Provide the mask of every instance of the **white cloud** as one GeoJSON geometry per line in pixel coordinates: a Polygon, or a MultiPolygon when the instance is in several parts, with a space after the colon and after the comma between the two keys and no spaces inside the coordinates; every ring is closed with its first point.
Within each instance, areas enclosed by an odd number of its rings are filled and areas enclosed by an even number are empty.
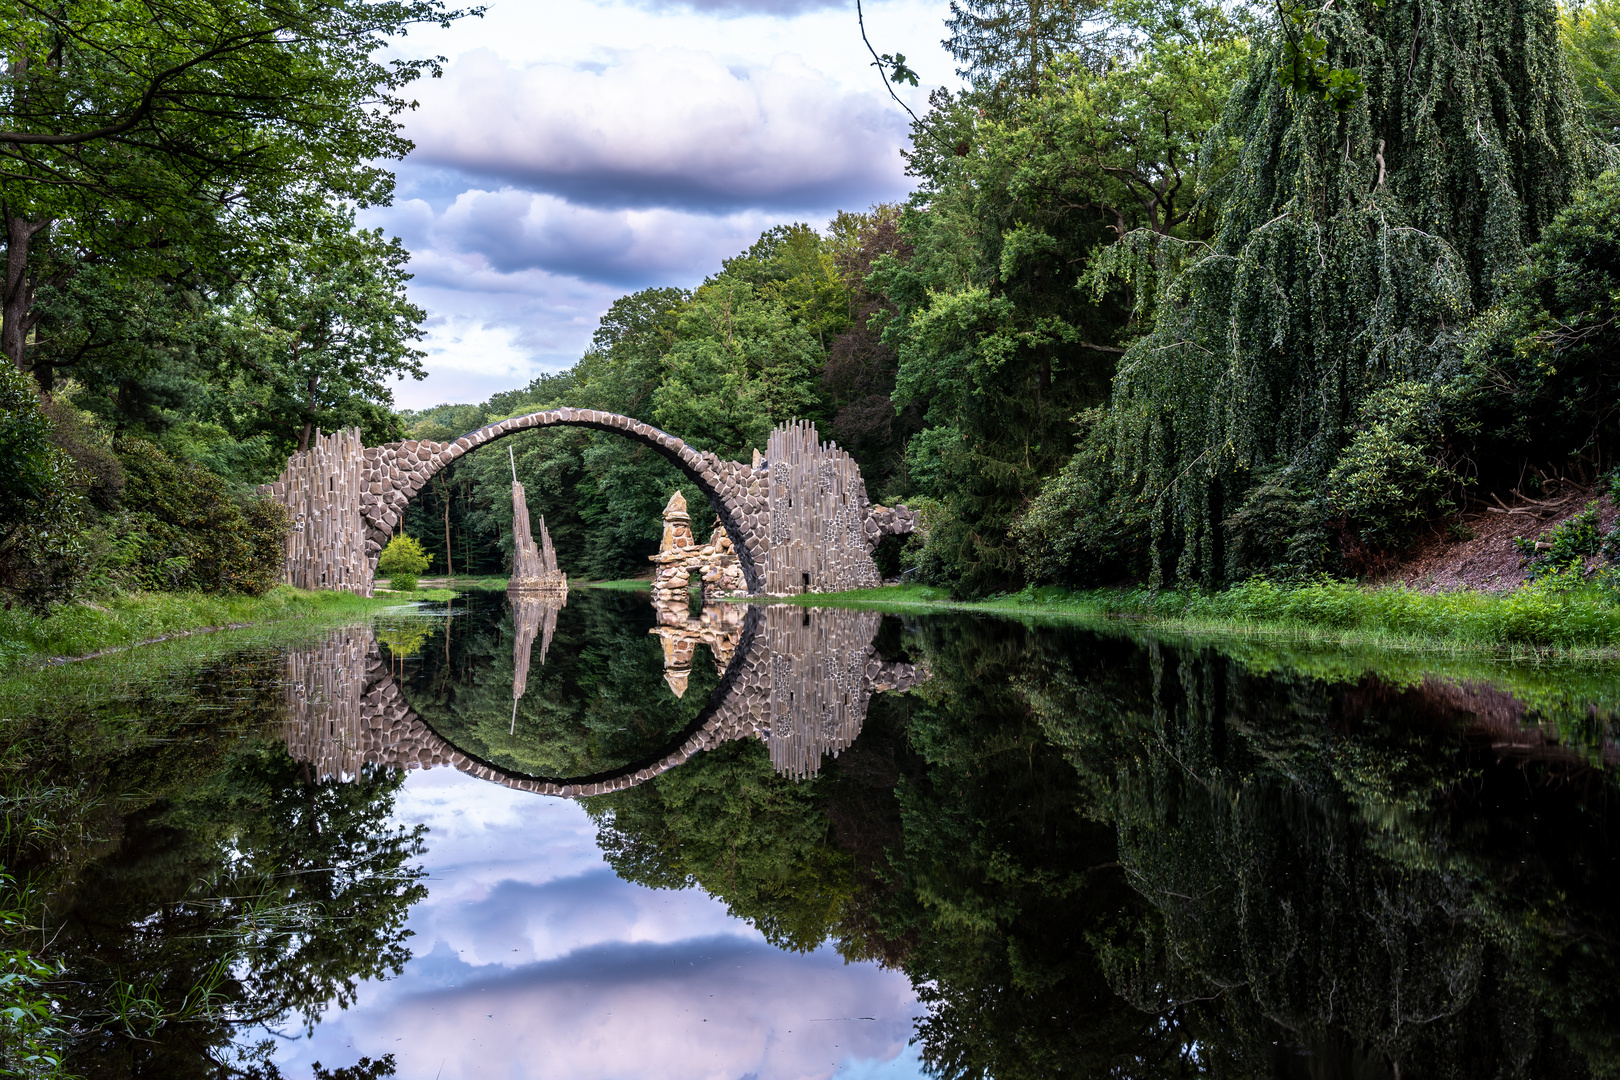
{"type": "MultiPolygon", "coordinates": [[[[400,117],[420,149],[398,167],[400,204],[363,213],[363,222],[402,236],[413,256],[411,297],[428,311],[428,379],[395,387],[397,404],[415,409],[447,401],[474,402],[577,361],[601,314],[619,294],[650,285],[694,285],[772,225],[794,221],[822,225],[833,212],[900,197],[910,187],[897,152],[906,130],[904,114],[886,96],[848,7],[807,0],[555,0],[543,4],[496,0],[484,18],[460,20],[447,30],[423,28],[398,43],[398,55],[449,54],[446,78],[419,81],[409,89],[421,107],[400,117]]],[[[899,92],[921,110],[929,86],[953,81],[950,59],[938,47],[943,0],[874,0],[866,5],[867,27],[880,51],[903,50],[925,86],[899,92]]]]}
{"type": "Polygon", "coordinates": [[[907,190],[899,149],[905,137],[903,118],[874,82],[870,89],[847,92],[796,54],[777,54],[768,65],[737,71],[706,51],[649,45],[626,51],[599,68],[547,62],[516,66],[484,48],[459,57],[407,125],[418,161],[507,180],[580,203],[602,206],[672,206],[728,211],[740,206],[787,208],[877,201],[907,190]]]}
{"type": "Polygon", "coordinates": [[[906,1044],[921,1009],[905,975],[869,964],[847,964],[828,947],[807,955],[780,952],[700,890],[655,891],[620,880],[607,869],[595,841],[595,828],[578,803],[512,791],[447,768],[410,773],[395,803],[398,824],[428,824],[428,896],[410,912],[413,958],[396,981],[362,983],[354,1007],[325,1017],[311,1038],[286,1042],[276,1057],[286,1076],[302,1076],[315,1059],[330,1068],[393,1052],[401,1080],[496,1078],[560,1080],[658,1077],[662,1080],[810,1080],[823,1077],[919,1078],[921,1068],[906,1044]]]}

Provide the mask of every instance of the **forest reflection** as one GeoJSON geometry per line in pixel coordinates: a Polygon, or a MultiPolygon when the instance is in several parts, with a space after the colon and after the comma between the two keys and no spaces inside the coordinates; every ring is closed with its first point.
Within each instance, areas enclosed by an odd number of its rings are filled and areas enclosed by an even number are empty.
{"type": "Polygon", "coordinates": [[[1442,677],[1292,670],[1267,657],[963,616],[910,621],[903,640],[934,676],[910,695],[875,698],[860,739],[808,783],[784,781],[751,746],[727,746],[637,789],[589,801],[604,851],[621,875],[658,887],[703,886],[786,948],[808,949],[830,939],[846,957],[903,966],[931,1010],[918,1031],[924,1062],[939,1076],[1588,1076],[1616,1068],[1620,996],[1615,954],[1620,882],[1615,855],[1613,686],[1589,680],[1590,697],[1570,696],[1555,673],[1532,672],[1523,686],[1442,677]]]}
{"type": "MultiPolygon", "coordinates": [[[[872,693],[856,738],[805,779],[783,773],[760,738],[730,739],[631,789],[584,799],[604,855],[621,878],[655,888],[703,888],[785,950],[832,944],[847,958],[903,968],[929,1009],[916,1033],[925,1067],[938,1076],[1594,1077],[1620,1068],[1620,865],[1616,858],[1615,723],[1620,677],[1604,669],[1370,660],[1229,642],[1192,643],[962,615],[897,618],[866,615],[876,655],[931,673],[905,693],[872,693]]],[[[410,957],[403,920],[424,891],[413,861],[430,839],[391,820],[401,774],[358,761],[329,771],[287,741],[289,671],[306,680],[309,650],[240,653],[88,710],[39,703],[29,780],[8,773],[6,867],[46,898],[44,923],[68,972],[63,1008],[79,1020],[71,1065],[83,1076],[274,1076],[268,1059],[239,1056],[263,1023],[295,1025],[348,1005],[360,980],[389,977],[410,957]]],[[[583,769],[632,758],[694,722],[730,659],[679,655],[685,693],[667,680],[666,626],[640,596],[578,591],[536,647],[514,721],[513,614],[498,600],[370,628],[376,663],[438,732],[541,771],[583,769]]],[[[725,620],[690,613],[691,626],[724,637],[725,620]]]]}

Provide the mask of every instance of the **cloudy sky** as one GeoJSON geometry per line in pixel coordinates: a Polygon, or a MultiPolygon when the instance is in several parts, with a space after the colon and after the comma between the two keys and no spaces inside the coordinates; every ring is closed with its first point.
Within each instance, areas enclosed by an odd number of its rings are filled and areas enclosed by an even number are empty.
{"type": "MultiPolygon", "coordinates": [[[[907,119],[885,92],[859,36],[852,0],[710,0],[621,2],[496,0],[483,18],[416,32],[402,42],[402,52],[447,56],[444,78],[419,82],[410,92],[420,105],[404,122],[417,148],[399,167],[396,205],[363,214],[363,222],[401,236],[412,253],[412,298],[428,311],[428,380],[400,384],[395,399],[405,408],[480,399],[576,361],[604,309],[620,294],[653,285],[694,285],[773,224],[803,220],[821,227],[837,209],[861,209],[908,193],[901,157],[907,119]]],[[[955,85],[952,60],[939,46],[948,0],[872,0],[866,7],[868,32],[880,52],[902,51],[922,77],[923,86],[903,93],[919,109],[930,86],[955,85]]]]}
{"type": "Polygon", "coordinates": [[[277,1061],[288,1076],[307,1075],[312,1060],[331,1068],[392,1052],[401,1080],[916,1080],[922,1076],[914,1048],[907,1045],[920,1008],[905,975],[868,964],[847,965],[829,948],[806,955],[779,952],[702,891],[654,891],[619,880],[603,862],[590,821],[576,802],[516,792],[443,768],[410,774],[395,807],[400,822],[429,824],[428,897],[411,910],[413,958],[397,980],[362,985],[355,1007],[323,1020],[312,1039],[285,1042],[277,1061]]]}

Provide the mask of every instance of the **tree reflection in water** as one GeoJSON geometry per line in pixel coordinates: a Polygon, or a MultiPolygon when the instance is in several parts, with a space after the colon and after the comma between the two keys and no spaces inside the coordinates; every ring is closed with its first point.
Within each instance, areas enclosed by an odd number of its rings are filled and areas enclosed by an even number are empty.
{"type": "Polygon", "coordinates": [[[1604,1075],[1620,1066],[1620,968],[1612,707],[1573,702],[1560,717],[1566,742],[1552,740],[1516,696],[1485,684],[1416,678],[1397,684],[1361,674],[1313,677],[1203,649],[955,616],[917,622],[907,640],[935,677],[908,698],[876,699],[860,740],[807,784],[776,777],[755,747],[727,746],[635,790],[590,800],[609,857],[621,875],[656,886],[702,885],[785,947],[810,948],[829,938],[846,954],[904,966],[930,1010],[918,1033],[929,1070],[944,1077],[1131,1076],[1434,1077],[1604,1075]]]}
{"type": "MultiPolygon", "coordinates": [[[[9,731],[11,761],[26,753],[30,775],[8,774],[5,867],[28,886],[48,956],[64,963],[67,976],[49,989],[71,1034],[66,1069],[83,1077],[202,1077],[274,1075],[261,1050],[243,1055],[238,1045],[258,1031],[296,1021],[312,1026],[326,1009],[350,1004],[360,981],[397,973],[407,958],[405,913],[425,892],[412,861],[422,850],[422,829],[402,830],[389,823],[400,776],[366,769],[346,782],[318,780],[274,738],[283,658],[266,650],[187,670],[180,682],[86,710],[54,709],[44,700],[27,728],[9,731]]],[[[387,1074],[385,1061],[351,1076],[387,1074]]]]}
{"type": "MultiPolygon", "coordinates": [[[[904,968],[929,1010],[917,1032],[926,1067],[944,1077],[1581,1077],[1620,1070],[1620,902],[1613,724],[1617,679],[1590,665],[1424,675],[1425,658],[1380,668],[1344,654],[1290,654],[1249,644],[1193,645],[956,615],[902,620],[858,614],[887,670],[933,673],[906,694],[858,692],[860,724],[808,694],[831,733],[785,772],[761,738],[725,740],[633,788],[584,800],[606,857],[622,878],[660,888],[703,887],[782,948],[807,950],[830,940],[846,957],[904,968]]],[[[633,760],[690,727],[721,680],[716,663],[694,663],[683,634],[739,656],[753,647],[718,617],[656,618],[643,599],[574,593],[512,722],[513,653],[525,636],[499,604],[470,604],[454,619],[354,639],[367,658],[238,657],[199,676],[215,714],[185,696],[122,703],[115,715],[40,720],[30,751],[34,777],[80,794],[53,832],[9,831],[5,865],[33,876],[73,983],[60,988],[81,1025],[74,1066],[86,1076],[216,1076],[242,1020],[308,1018],[351,1000],[356,980],[396,972],[405,957],[404,912],[423,892],[411,863],[422,839],[386,824],[401,773],[378,771],[312,714],[281,713],[285,684],[321,706],[387,682],[441,734],[555,773],[633,760]],[[220,1005],[179,1018],[196,986],[212,986],[220,1005]],[[155,1005],[118,1009],[119,986],[155,1005]],[[375,645],[411,641],[408,661],[375,645]]],[[[806,616],[777,608],[784,642],[806,616]]]]}

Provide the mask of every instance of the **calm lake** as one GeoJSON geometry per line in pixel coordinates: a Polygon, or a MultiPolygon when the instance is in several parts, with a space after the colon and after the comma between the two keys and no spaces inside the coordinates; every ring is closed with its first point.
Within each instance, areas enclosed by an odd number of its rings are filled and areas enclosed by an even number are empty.
{"type": "Polygon", "coordinates": [[[58,1005],[73,1027],[70,1070],[98,1077],[373,1077],[445,1080],[477,1078],[771,1080],[829,1077],[1586,1077],[1620,1073],[1620,667],[1406,653],[1359,653],[1276,640],[1161,637],[1135,626],[723,604],[656,613],[643,592],[575,588],[563,604],[491,593],[408,607],[351,627],[249,632],[52,669],[7,691],[6,868],[43,906],[36,935],[65,966],[58,1005]]]}

